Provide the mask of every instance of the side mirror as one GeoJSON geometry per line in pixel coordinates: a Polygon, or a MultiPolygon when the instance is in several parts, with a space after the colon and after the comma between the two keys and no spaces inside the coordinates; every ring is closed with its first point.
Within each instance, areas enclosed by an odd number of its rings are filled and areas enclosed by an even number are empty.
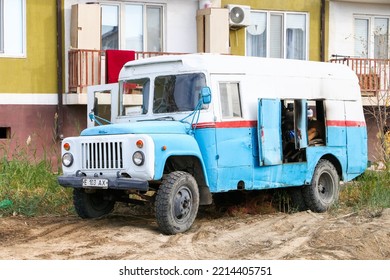
{"type": "Polygon", "coordinates": [[[209,87],[204,87],[201,89],[201,93],[202,103],[205,104],[210,104],[211,102],[211,91],[209,87]]]}

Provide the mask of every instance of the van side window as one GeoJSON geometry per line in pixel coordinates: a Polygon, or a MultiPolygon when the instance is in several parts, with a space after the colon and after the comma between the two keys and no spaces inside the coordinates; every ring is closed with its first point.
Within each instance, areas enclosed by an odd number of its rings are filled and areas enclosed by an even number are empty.
{"type": "Polygon", "coordinates": [[[237,117],[241,118],[242,116],[240,98],[239,83],[237,82],[220,82],[219,85],[221,102],[222,116],[224,118],[235,118],[237,117]]]}

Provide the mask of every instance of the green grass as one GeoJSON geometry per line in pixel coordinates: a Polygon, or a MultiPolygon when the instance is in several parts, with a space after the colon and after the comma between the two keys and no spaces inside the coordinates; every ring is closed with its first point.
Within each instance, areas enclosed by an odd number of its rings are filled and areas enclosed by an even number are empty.
{"type": "Polygon", "coordinates": [[[367,171],[351,183],[346,184],[345,188],[340,193],[340,205],[353,208],[356,210],[380,210],[386,208],[390,208],[390,173],[388,170],[380,171],[375,171],[367,170],[367,171]]]}
{"type": "Polygon", "coordinates": [[[53,215],[66,214],[72,212],[72,199],[71,190],[65,189],[58,184],[57,179],[57,174],[52,172],[52,166],[49,160],[43,159],[38,161],[32,156],[27,156],[26,149],[20,149],[8,161],[7,156],[0,157],[0,216],[17,215],[33,216],[44,215],[53,215]]]}

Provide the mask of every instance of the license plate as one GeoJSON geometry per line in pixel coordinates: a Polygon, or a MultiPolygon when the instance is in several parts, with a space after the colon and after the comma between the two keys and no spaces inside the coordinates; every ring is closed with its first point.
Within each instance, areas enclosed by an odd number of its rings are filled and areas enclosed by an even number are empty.
{"type": "Polygon", "coordinates": [[[82,182],[83,187],[87,187],[104,188],[108,188],[108,179],[98,179],[86,178],[88,179],[83,179],[82,182]]]}

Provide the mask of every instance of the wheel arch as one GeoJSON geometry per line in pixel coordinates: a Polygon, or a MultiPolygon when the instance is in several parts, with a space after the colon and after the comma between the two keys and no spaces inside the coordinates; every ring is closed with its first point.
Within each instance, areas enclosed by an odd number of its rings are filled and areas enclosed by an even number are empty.
{"type": "Polygon", "coordinates": [[[205,168],[201,159],[194,155],[170,155],[166,160],[164,166],[163,174],[168,174],[174,171],[184,171],[192,175],[196,181],[199,189],[200,205],[207,205],[212,203],[212,196],[208,184],[207,176],[205,168]]]}
{"type": "Polygon", "coordinates": [[[335,168],[339,176],[340,180],[343,180],[344,176],[343,175],[343,169],[340,161],[337,157],[332,154],[325,154],[318,160],[320,160],[324,159],[329,161],[335,168]]]}

